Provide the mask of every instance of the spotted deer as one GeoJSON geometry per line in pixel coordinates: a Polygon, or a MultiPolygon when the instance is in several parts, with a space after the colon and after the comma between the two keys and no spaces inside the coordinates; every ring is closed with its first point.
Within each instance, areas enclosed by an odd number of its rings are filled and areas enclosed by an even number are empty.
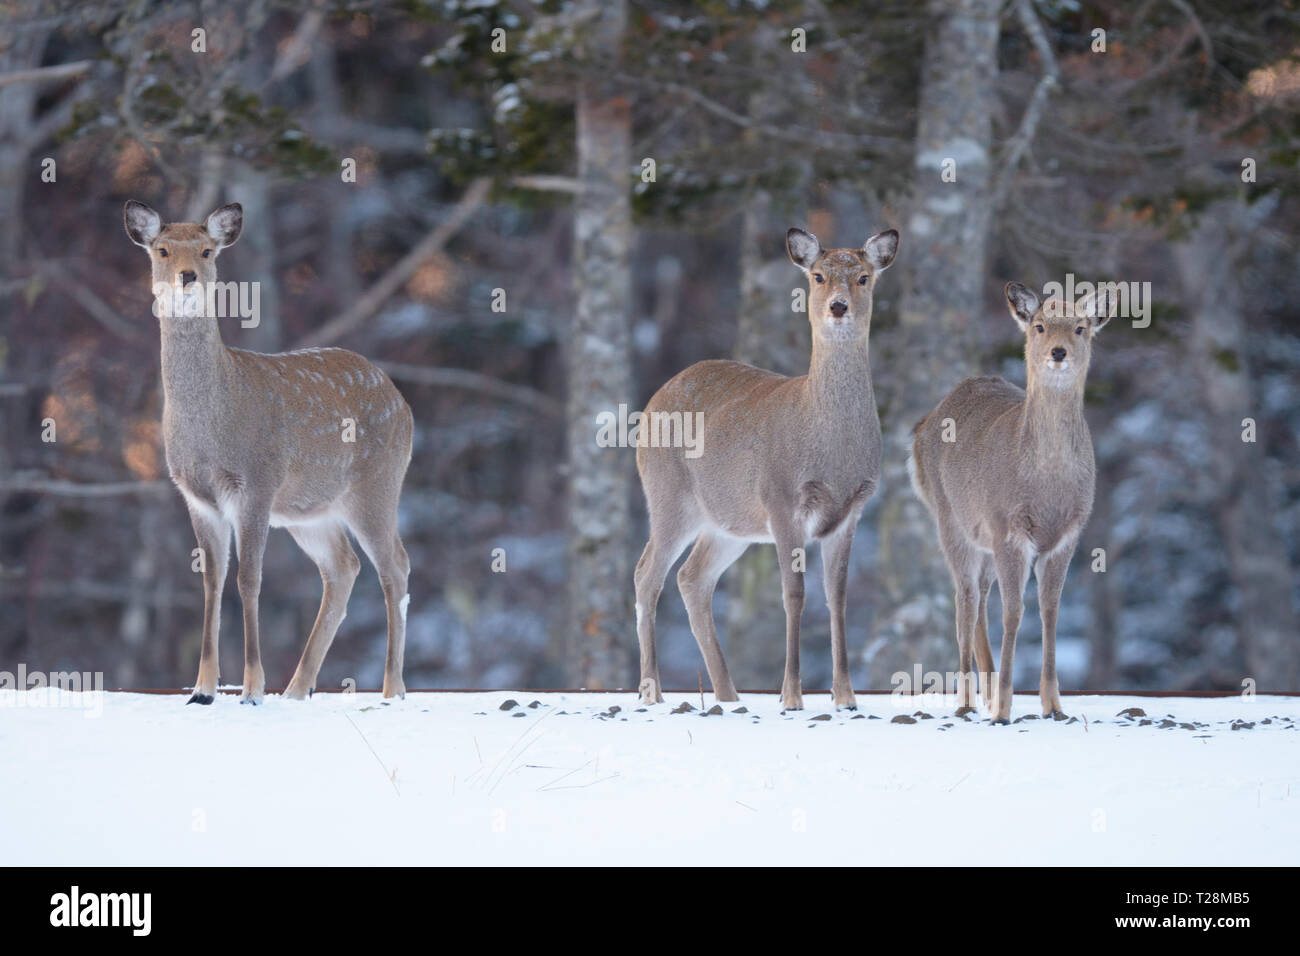
{"type": "Polygon", "coordinates": [[[266,685],[259,647],[258,606],[264,549],[270,527],[284,527],[318,567],[324,583],[320,610],[284,697],[302,699],[312,693],[323,660],[343,618],[360,563],[347,537],[350,530],[377,569],[387,606],[387,651],[383,696],[404,696],[403,665],[409,560],[397,531],[398,499],[410,458],[413,424],[410,409],[388,377],[360,355],[340,349],[312,349],[266,355],[224,346],[215,315],[206,314],[204,290],[216,284],[218,254],[237,240],[242,229],[242,208],[237,202],[219,207],[202,223],[163,223],[157,211],[131,200],[123,211],[128,238],[148,252],[160,325],[163,397],[162,432],[169,471],[187,506],[203,559],[204,612],[198,676],[189,703],[211,704],[217,689],[220,610],[232,529],[238,558],[237,583],[243,609],[245,648],[241,703],[260,703],[266,685]]]}
{"type": "Polygon", "coordinates": [[[1105,298],[1090,294],[1071,304],[1054,299],[1044,304],[1027,286],[1012,282],[1004,289],[1011,315],[1025,334],[1026,389],[1022,389],[996,376],[966,379],[916,426],[909,466],[914,488],[935,519],[941,544],[954,581],[959,662],[957,714],[964,715],[974,711],[973,655],[979,669],[981,689],[995,724],[1007,724],[1011,710],[1013,657],[1030,567],[1035,566],[1042,631],[1042,666],[1039,689],[1043,717],[1062,715],[1055,658],[1055,635],[1058,609],[1067,569],[1093,504],[1095,479],[1093,446],[1083,412],[1084,386],[1090,362],[1092,339],[1110,318],[1105,298]],[[987,596],[996,575],[1003,608],[1003,637],[996,691],[987,624],[987,596]]]}
{"type": "Polygon", "coordinates": [[[777,548],[786,618],[786,660],[781,699],[784,710],[802,709],[799,657],[800,620],[804,603],[803,548],[812,539],[821,543],[833,649],[833,698],[837,708],[856,708],[848,670],[845,625],[846,584],[851,542],[863,507],[877,486],[881,457],[881,434],[870,374],[868,343],[875,282],[896,256],[900,236],[892,229],[871,237],[861,249],[823,249],[814,234],[790,228],[786,251],[811,284],[806,308],[813,333],[809,374],[792,378],[729,360],[704,361],[688,368],[663,385],[647,403],[638,440],[637,463],[649,513],[650,537],[634,573],[643,703],[663,701],[655,645],[655,612],[667,571],[689,543],[696,542],[677,577],[692,631],[702,652],[717,700],[737,700],[712,617],[712,598],[719,576],[754,542],[773,542],[777,548]],[[654,447],[646,442],[645,426],[657,414],[695,415],[703,442],[694,456],[677,447],[654,447]]]}

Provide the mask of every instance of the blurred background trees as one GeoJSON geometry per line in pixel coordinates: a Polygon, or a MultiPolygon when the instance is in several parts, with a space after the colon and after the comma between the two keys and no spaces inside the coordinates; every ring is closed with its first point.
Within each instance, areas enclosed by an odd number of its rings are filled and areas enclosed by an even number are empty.
{"type": "MultiPolygon", "coordinates": [[[[385,365],[413,406],[418,434],[401,517],[412,566],[407,686],[634,686],[631,566],[645,539],[632,450],[597,446],[594,414],[636,408],[689,362],[727,355],[793,375],[807,370],[807,317],[791,309],[802,278],[784,255],[785,228],[806,225],[828,245],[855,245],[891,225],[903,231],[899,262],[877,289],[872,361],[888,449],[882,487],[864,517],[853,559],[849,624],[856,686],[882,688],[916,661],[937,672],[955,665],[950,589],[928,522],[901,470],[912,424],[965,374],[998,373],[1023,382],[1017,335],[1000,296],[1006,280],[1151,282],[1151,326],[1115,320],[1100,339],[1087,396],[1099,468],[1097,505],[1070,576],[1061,613],[1059,661],[1064,687],[1126,688],[1300,688],[1296,610],[1300,512],[1297,158],[1300,154],[1300,16],[1294,3],[1193,2],[710,0],[354,2],[74,3],[15,0],[0,17],[0,669],[103,670],[110,686],[175,686],[193,677],[202,604],[184,507],[167,480],[160,443],[158,347],[143,258],[121,232],[121,202],[138,197],[174,219],[197,219],[223,201],[245,204],[245,236],[222,257],[222,278],[261,283],[262,325],[222,328],[228,345],[270,351],[310,344],[347,346],[385,365]]],[[[770,548],[754,548],[721,580],[717,612],[738,686],[775,689],[783,658],[779,581],[770,548]]],[[[288,676],[317,609],[319,577],[286,535],[271,536],[262,601],[264,655],[273,687],[288,676]]],[[[382,673],[383,603],[367,568],[321,680],[377,686],[382,673]]],[[[659,610],[665,683],[693,688],[702,665],[672,587],[659,610]]],[[[805,687],[829,685],[829,619],[815,598],[805,611],[805,687]]],[[[238,612],[226,608],[226,662],[238,647],[238,612]]]]}

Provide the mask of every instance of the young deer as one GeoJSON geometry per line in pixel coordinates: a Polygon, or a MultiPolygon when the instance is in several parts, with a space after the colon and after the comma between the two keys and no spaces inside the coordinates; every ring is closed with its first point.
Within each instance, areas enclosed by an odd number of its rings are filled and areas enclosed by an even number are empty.
{"type": "Polygon", "coordinates": [[[219,619],[232,528],[238,557],[237,583],[243,607],[245,648],[242,703],[260,703],[266,689],[259,648],[258,607],[263,554],[269,528],[284,526],[318,567],[324,583],[321,606],[300,661],[283,696],[302,700],[313,691],[319,668],[343,618],[360,563],[347,538],[349,528],[376,567],[387,603],[388,640],[383,695],[404,696],[402,675],[409,561],[397,531],[397,502],[411,454],[412,417],[408,406],[386,375],[359,355],[339,349],[311,349],[268,356],[223,346],[215,316],[203,315],[204,290],[216,281],[216,258],[241,234],[242,210],[238,203],[222,206],[199,223],[164,223],[154,209],[130,200],[123,211],[127,235],[150,253],[153,287],[159,299],[170,297],[180,308],[160,308],[164,443],[170,475],[184,497],[203,556],[205,606],[199,670],[191,703],[210,704],[217,689],[219,619]]]}
{"type": "Polygon", "coordinates": [[[851,543],[862,508],[875,489],[880,469],[881,435],[870,375],[868,344],[874,283],[895,257],[900,236],[893,229],[871,237],[862,248],[823,251],[816,236],[798,229],[788,230],[787,253],[810,280],[808,312],[812,328],[812,355],[808,375],[792,378],[731,361],[705,361],[689,367],[661,387],[646,406],[638,442],[637,463],[649,511],[650,538],[634,574],[641,663],[640,695],[646,704],[662,701],[654,633],[656,608],[668,569],[691,540],[696,544],[678,574],[678,584],[717,699],[731,702],[738,698],[719,645],[712,614],[712,598],[719,576],[755,541],[776,543],[787,622],[783,709],[802,709],[799,663],[800,620],[804,602],[801,550],[811,538],[822,541],[825,587],[831,614],[834,701],[837,707],[856,707],[849,676],[845,629],[845,593],[851,543]],[[676,448],[647,446],[645,425],[657,413],[693,415],[702,423],[702,448],[695,458],[676,448]]]}
{"type": "Polygon", "coordinates": [[[1044,305],[1026,286],[1011,282],[1005,289],[1011,315],[1025,333],[1026,391],[995,376],[966,379],[917,425],[909,467],[915,489],[935,519],[956,592],[956,626],[959,651],[958,715],[974,711],[972,652],[978,664],[985,701],[998,725],[1008,723],[1012,700],[1012,663],[1030,565],[1035,561],[1042,629],[1041,705],[1044,717],[1062,714],[1055,663],[1055,632],[1060,595],[1078,537],[1090,514],[1094,495],[1094,457],[1090,434],[1083,415],[1083,394],[1093,337],[1109,321],[1108,309],[1091,294],[1072,305],[1054,300],[1044,305]],[[1001,664],[996,693],[992,692],[993,660],[987,632],[986,601],[995,573],[1003,606],[1001,664]]]}

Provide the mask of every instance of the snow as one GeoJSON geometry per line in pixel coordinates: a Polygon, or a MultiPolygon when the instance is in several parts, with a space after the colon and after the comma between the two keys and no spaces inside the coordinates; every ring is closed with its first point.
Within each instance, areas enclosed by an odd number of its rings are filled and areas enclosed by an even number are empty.
{"type": "MultiPolygon", "coordinates": [[[[70,695],[48,690],[0,691],[0,863],[7,865],[196,864],[1063,864],[1294,864],[1300,847],[1300,698],[1211,699],[1066,696],[1073,722],[1026,719],[1005,728],[953,718],[953,707],[934,697],[858,696],[859,714],[834,712],[828,696],[807,694],[803,713],[781,715],[776,695],[747,694],[721,716],[701,716],[699,694],[677,694],[642,713],[635,693],[430,692],[385,704],[377,694],[320,694],[301,704],[270,695],[261,707],[242,706],[228,694],[209,707],[185,706],[183,696],[115,693],[70,695]],[[920,712],[934,715],[907,725],[891,718],[920,712]],[[1141,707],[1151,724],[1117,713],[1141,707]],[[1166,715],[1192,726],[1161,728],[1166,715]],[[684,700],[697,710],[672,714],[684,700]]],[[[1012,719],[1037,713],[1037,696],[1017,695],[1012,719]]]]}

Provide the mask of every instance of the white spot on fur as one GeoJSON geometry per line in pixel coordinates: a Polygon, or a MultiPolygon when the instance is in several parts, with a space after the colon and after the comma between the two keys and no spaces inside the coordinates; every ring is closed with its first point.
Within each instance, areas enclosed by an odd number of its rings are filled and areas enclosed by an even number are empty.
{"type": "Polygon", "coordinates": [[[402,598],[399,604],[403,622],[405,624],[407,617],[407,610],[409,605],[410,597],[409,593],[402,598]]]}

